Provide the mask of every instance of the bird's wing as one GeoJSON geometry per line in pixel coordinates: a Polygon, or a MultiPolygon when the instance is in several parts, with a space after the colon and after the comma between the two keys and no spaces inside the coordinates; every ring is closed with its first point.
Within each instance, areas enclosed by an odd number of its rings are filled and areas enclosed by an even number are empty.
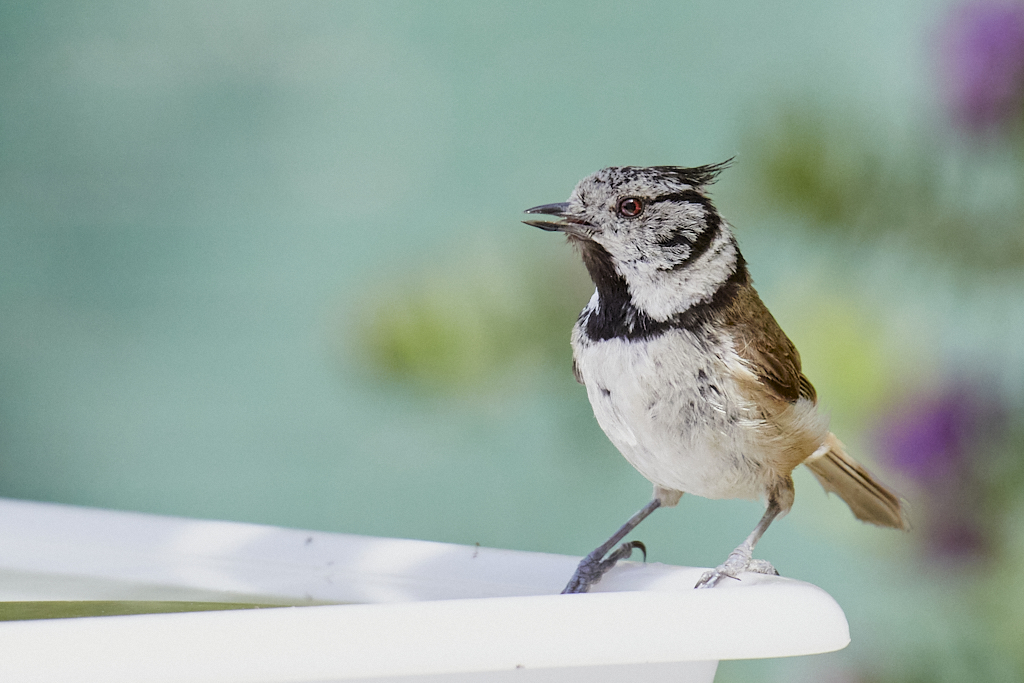
{"type": "Polygon", "coordinates": [[[791,403],[803,398],[816,402],[816,393],[814,387],[802,372],[799,352],[781,329],[754,290],[750,289],[749,294],[725,312],[725,324],[733,329],[733,337],[736,341],[736,351],[767,391],[778,399],[791,403]]]}

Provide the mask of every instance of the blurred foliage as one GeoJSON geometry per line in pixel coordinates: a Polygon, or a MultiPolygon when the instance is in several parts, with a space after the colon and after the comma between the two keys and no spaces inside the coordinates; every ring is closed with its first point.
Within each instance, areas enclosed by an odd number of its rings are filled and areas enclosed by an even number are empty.
{"type": "Polygon", "coordinates": [[[753,191],[750,198],[759,208],[801,217],[803,226],[822,234],[876,244],[883,248],[902,247],[939,258],[954,267],[966,267],[977,273],[1014,271],[1024,266],[1024,158],[1008,154],[1006,146],[966,148],[953,136],[934,131],[922,137],[892,135],[891,131],[880,132],[854,109],[831,110],[800,99],[780,106],[774,115],[759,123],[747,137],[747,168],[753,191]]]}
{"type": "MultiPolygon", "coordinates": [[[[948,111],[937,119],[922,113],[912,133],[896,133],[873,115],[854,106],[843,109],[814,106],[812,97],[780,103],[775,115],[755,125],[748,135],[749,200],[838,245],[854,243],[905,254],[975,286],[985,282],[1019,282],[1024,267],[1024,4],[973,2],[953,7],[939,41],[940,89],[948,111]]],[[[902,489],[909,498],[914,531],[905,546],[917,590],[942,596],[929,634],[911,647],[902,642],[886,657],[883,645],[877,661],[858,662],[851,669],[827,674],[840,679],[865,683],[1024,679],[1024,653],[1019,646],[1024,631],[1024,409],[1019,396],[1006,395],[993,380],[1004,370],[997,358],[970,371],[959,358],[940,359],[929,380],[890,388],[892,396],[875,404],[875,436],[882,462],[903,475],[902,489]]],[[[838,342],[827,359],[837,374],[864,372],[856,349],[838,342]]],[[[1020,297],[1014,289],[993,287],[987,297],[1020,297]]],[[[833,324],[822,318],[821,335],[833,332],[833,324]]],[[[909,626],[925,635],[929,630],[920,621],[909,626]]],[[[924,604],[914,607],[920,616],[928,613],[924,604]]],[[[995,305],[996,315],[1014,308],[995,305]]]]}
{"type": "MultiPolygon", "coordinates": [[[[755,127],[749,138],[751,178],[759,206],[796,219],[795,224],[823,237],[907,254],[976,287],[985,281],[1019,282],[1024,259],[1024,49],[1024,4],[976,2],[953,7],[940,38],[940,87],[948,110],[940,121],[922,115],[914,133],[901,135],[872,124],[871,114],[854,107],[827,110],[798,99],[781,105],[775,116],[755,127]]],[[[914,532],[904,547],[913,554],[907,567],[918,579],[914,590],[942,595],[931,624],[911,623],[923,639],[912,646],[902,642],[886,657],[882,646],[877,661],[862,661],[837,676],[843,680],[884,683],[972,680],[1024,680],[1024,655],[1019,644],[1024,625],[1024,415],[1019,396],[1005,394],[993,378],[1005,371],[998,359],[979,357],[969,370],[958,357],[940,361],[928,380],[895,388],[892,396],[876,405],[875,434],[882,461],[903,476],[903,490],[910,500],[914,532]]],[[[987,297],[1019,297],[1019,289],[992,287],[987,297]]],[[[924,603],[912,608],[921,616],[929,612],[924,603]]],[[[1011,305],[995,306],[993,312],[1012,311],[1011,305]]]]}
{"type": "Polygon", "coordinates": [[[810,292],[803,296],[794,295],[794,301],[789,306],[799,312],[788,315],[784,328],[800,352],[804,371],[817,389],[823,409],[841,417],[846,425],[862,425],[873,417],[878,405],[893,389],[901,374],[891,347],[893,343],[872,312],[849,298],[823,295],[819,292],[810,292]]]}
{"type": "Polygon", "coordinates": [[[797,211],[816,224],[833,225],[859,218],[869,207],[867,189],[877,193],[878,180],[876,172],[880,161],[875,153],[859,144],[861,136],[855,133],[833,130],[832,118],[825,113],[811,109],[801,100],[781,109],[765,127],[752,132],[745,147],[751,149],[756,178],[764,186],[759,203],[783,212],[797,211]]]}
{"type": "Polygon", "coordinates": [[[569,247],[559,241],[537,255],[509,245],[490,246],[481,245],[404,274],[391,273],[374,284],[375,292],[367,295],[363,309],[357,315],[356,346],[368,370],[430,391],[477,391],[501,379],[505,387],[518,375],[561,364],[567,375],[571,357],[569,333],[592,289],[581,263],[569,264],[574,257],[569,247]]]}

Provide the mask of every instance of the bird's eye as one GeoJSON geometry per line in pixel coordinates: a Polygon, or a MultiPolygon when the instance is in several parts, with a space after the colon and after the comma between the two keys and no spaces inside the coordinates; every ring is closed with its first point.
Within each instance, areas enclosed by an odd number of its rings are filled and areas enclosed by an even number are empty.
{"type": "Polygon", "coordinates": [[[619,201],[617,208],[618,215],[631,218],[640,215],[643,209],[643,204],[640,199],[633,197],[628,197],[619,201]]]}

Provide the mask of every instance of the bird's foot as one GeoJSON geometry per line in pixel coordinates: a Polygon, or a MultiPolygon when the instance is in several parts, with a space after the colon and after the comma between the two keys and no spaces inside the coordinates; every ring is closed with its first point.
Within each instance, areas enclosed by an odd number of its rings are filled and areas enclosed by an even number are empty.
{"type": "Polygon", "coordinates": [[[623,544],[605,558],[604,553],[600,547],[581,560],[573,576],[561,594],[587,592],[593,584],[598,582],[606,572],[610,570],[618,561],[629,558],[635,548],[642,551],[646,562],[646,549],[643,543],[639,541],[630,541],[623,544]]]}
{"type": "Polygon", "coordinates": [[[752,550],[745,546],[741,546],[732,552],[724,563],[713,569],[704,572],[694,588],[711,588],[715,586],[725,577],[738,579],[738,575],[743,572],[752,572],[777,576],[779,572],[768,562],[764,560],[751,559],[752,550]]]}

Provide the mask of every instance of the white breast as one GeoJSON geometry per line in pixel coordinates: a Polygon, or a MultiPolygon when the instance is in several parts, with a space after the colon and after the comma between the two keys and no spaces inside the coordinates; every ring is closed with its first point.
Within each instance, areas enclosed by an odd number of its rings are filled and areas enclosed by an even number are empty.
{"type": "Polygon", "coordinates": [[[725,340],[700,339],[688,330],[676,329],[648,340],[589,340],[578,324],[572,336],[576,365],[585,384],[597,421],[615,446],[642,475],[660,487],[712,498],[756,498],[763,495],[771,475],[764,466],[769,456],[758,426],[764,426],[756,406],[743,399],[728,372],[729,365],[741,363],[725,340]]]}

